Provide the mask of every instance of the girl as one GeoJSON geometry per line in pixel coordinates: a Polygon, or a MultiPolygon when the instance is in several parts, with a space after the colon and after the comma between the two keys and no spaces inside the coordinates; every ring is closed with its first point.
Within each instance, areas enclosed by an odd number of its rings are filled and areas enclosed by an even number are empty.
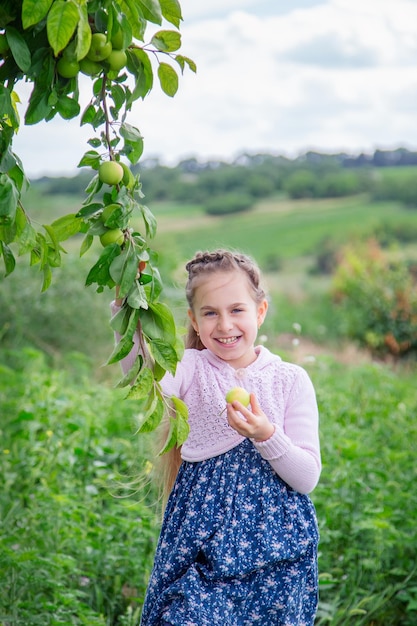
{"type": "MultiPolygon", "coordinates": [[[[260,271],[249,257],[223,250],[197,254],[186,266],[188,277],[186,288],[190,325],[186,351],[174,377],[167,373],[162,382],[164,393],[180,397],[188,405],[190,433],[181,450],[182,462],[168,501],[142,615],[141,626],[313,626],[318,598],[317,569],[318,532],[314,507],[308,495],[317,484],[321,469],[318,430],[318,411],[313,385],[303,368],[283,361],[264,347],[255,345],[257,333],[266,316],[268,303],[260,282],[260,271]],[[250,404],[247,408],[238,401],[225,405],[225,394],[234,386],[244,387],[250,394],[250,404]]],[[[122,364],[126,371],[135,357],[131,353],[122,364]]]]}

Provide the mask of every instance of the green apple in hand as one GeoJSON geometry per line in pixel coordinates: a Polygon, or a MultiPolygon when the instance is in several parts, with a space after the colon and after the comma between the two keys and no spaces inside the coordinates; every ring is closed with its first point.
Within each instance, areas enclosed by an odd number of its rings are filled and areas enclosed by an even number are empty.
{"type": "Polygon", "coordinates": [[[234,387],[228,391],[225,398],[227,403],[233,403],[234,401],[238,401],[246,407],[250,404],[250,395],[248,391],[241,387],[234,387]]]}

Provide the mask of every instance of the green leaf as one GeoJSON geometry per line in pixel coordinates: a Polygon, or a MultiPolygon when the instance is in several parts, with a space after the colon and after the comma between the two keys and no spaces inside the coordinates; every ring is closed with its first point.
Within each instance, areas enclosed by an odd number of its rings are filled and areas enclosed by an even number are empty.
{"type": "Polygon", "coordinates": [[[147,53],[141,49],[135,48],[135,49],[127,51],[128,61],[127,66],[129,70],[135,77],[135,85],[132,93],[127,102],[127,106],[131,107],[132,103],[139,98],[145,98],[152,89],[153,85],[153,68],[147,53]]]}
{"type": "Polygon", "coordinates": [[[58,100],[57,105],[57,109],[59,113],[63,119],[68,120],[78,116],[80,112],[80,106],[77,100],[68,96],[61,95],[58,100]]]}
{"type": "Polygon", "coordinates": [[[155,430],[159,425],[163,418],[165,410],[165,405],[162,398],[157,396],[152,402],[144,417],[145,418],[141,426],[139,427],[138,432],[142,433],[151,432],[155,430]]]}
{"type": "Polygon", "coordinates": [[[10,50],[16,63],[21,70],[26,73],[31,68],[31,56],[29,48],[24,38],[18,30],[12,26],[8,26],[6,35],[10,50]]]}
{"type": "Polygon", "coordinates": [[[90,48],[92,35],[91,30],[89,23],[89,18],[87,9],[86,5],[79,7],[79,21],[77,29],[76,48],[76,59],[79,60],[84,58],[87,54],[90,48]]]}
{"type": "MultiPolygon", "coordinates": [[[[14,107],[13,107],[11,95],[10,91],[0,82],[0,105],[1,117],[7,117],[14,128],[18,128],[19,124],[14,107]]],[[[12,138],[14,133],[13,133],[12,128],[10,136],[12,138]]],[[[1,162],[3,162],[3,155],[1,158],[1,162]]],[[[4,131],[2,128],[2,134],[4,131]]]]}
{"type": "Polygon", "coordinates": [[[148,237],[153,238],[156,234],[157,226],[157,222],[155,217],[148,207],[145,205],[140,205],[140,208],[145,225],[146,231],[148,237]]]}
{"type": "Polygon", "coordinates": [[[16,213],[16,209],[20,194],[19,193],[14,183],[7,174],[0,174],[0,224],[8,224],[14,221],[16,213]]]}
{"type": "Polygon", "coordinates": [[[177,357],[178,362],[182,359],[184,352],[184,342],[181,336],[177,334],[176,340],[174,344],[174,347],[176,351],[177,357]]]}
{"type": "Polygon", "coordinates": [[[36,24],[45,18],[52,4],[53,0],[23,0],[22,9],[22,20],[23,28],[26,29],[31,26],[36,24]]]}
{"type": "Polygon", "coordinates": [[[91,104],[89,104],[85,109],[82,114],[81,118],[80,125],[91,124],[94,119],[95,119],[96,115],[96,111],[95,107],[91,104]]]}
{"type": "Polygon", "coordinates": [[[133,308],[138,309],[142,308],[143,309],[148,309],[148,301],[146,296],[146,292],[143,286],[136,279],[128,295],[127,299],[127,303],[133,308]]]}
{"type": "Polygon", "coordinates": [[[142,355],[138,354],[133,364],[129,370],[125,374],[116,384],[116,388],[121,388],[126,386],[133,382],[136,378],[143,364],[143,359],[142,355]]]}
{"type": "Polygon", "coordinates": [[[52,244],[53,249],[58,252],[60,245],[59,247],[59,242],[56,236],[55,230],[50,226],[52,225],[44,224],[43,227],[46,231],[48,234],[50,238],[50,242],[47,243],[52,244]]]}
{"type": "Polygon", "coordinates": [[[93,137],[87,141],[88,144],[95,148],[97,148],[101,146],[101,140],[93,137]]]}
{"type": "Polygon", "coordinates": [[[3,257],[5,268],[5,276],[8,276],[14,270],[16,263],[14,256],[11,250],[7,244],[0,240],[0,250],[3,257]]]}
{"type": "Polygon", "coordinates": [[[102,210],[103,206],[101,203],[92,203],[88,204],[82,208],[77,213],[74,217],[81,217],[83,218],[88,217],[101,210],[102,210]]]}
{"type": "Polygon", "coordinates": [[[80,256],[83,256],[90,248],[95,238],[91,235],[87,234],[83,240],[83,241],[80,248],[80,256]]]}
{"type": "Polygon", "coordinates": [[[111,96],[114,102],[117,111],[120,111],[121,108],[124,104],[126,100],[126,94],[125,90],[121,85],[115,84],[113,83],[111,87],[111,96]]]}
{"type": "Polygon", "coordinates": [[[150,303],[147,311],[141,311],[141,319],[142,329],[146,336],[151,340],[158,339],[173,343],[176,338],[176,328],[173,316],[168,306],[163,303],[157,302],[159,303],[150,303]]]}
{"type": "Polygon", "coordinates": [[[0,240],[7,244],[11,243],[15,240],[17,231],[16,222],[11,223],[2,225],[0,219],[0,240]]]}
{"type": "Polygon", "coordinates": [[[112,29],[108,28],[108,33],[111,29],[111,37],[115,36],[119,31],[122,35],[122,42],[121,49],[125,49],[131,44],[133,35],[131,25],[129,20],[127,16],[124,11],[122,6],[120,6],[121,10],[118,10],[113,4],[113,20],[112,29]]]}
{"type": "Polygon", "coordinates": [[[37,83],[33,89],[25,116],[25,125],[34,125],[47,118],[51,110],[51,107],[49,103],[49,92],[44,88],[43,84],[39,84],[37,83]]]}
{"type": "Polygon", "coordinates": [[[120,335],[124,335],[127,329],[131,313],[131,308],[123,305],[111,319],[110,321],[110,325],[113,330],[120,335]]]}
{"type": "Polygon", "coordinates": [[[55,0],[48,14],[47,21],[47,34],[49,42],[56,56],[66,47],[74,34],[80,19],[80,15],[76,5],[70,0],[55,0]]]}
{"type": "Polygon", "coordinates": [[[18,158],[13,154],[13,160],[15,164],[10,168],[7,172],[9,176],[14,182],[17,188],[20,192],[27,190],[29,186],[29,182],[25,175],[22,164],[18,158]]]}
{"type": "Polygon", "coordinates": [[[169,22],[178,28],[179,28],[182,17],[181,9],[180,4],[177,0],[160,0],[160,4],[163,17],[169,22]]]}
{"type": "Polygon", "coordinates": [[[136,276],[138,268],[138,259],[133,249],[129,247],[123,250],[120,255],[115,258],[110,265],[109,272],[114,282],[119,285],[120,289],[119,295],[122,299],[129,293],[136,276]]]}
{"type": "Polygon", "coordinates": [[[182,400],[172,395],[171,399],[175,413],[175,417],[170,417],[170,426],[168,436],[162,449],[159,453],[159,455],[163,455],[176,446],[179,447],[185,442],[189,434],[188,413],[188,408],[182,400]]]}
{"type": "Polygon", "coordinates": [[[146,19],[143,19],[143,15],[136,3],[136,0],[120,0],[119,3],[122,12],[126,17],[127,22],[128,22],[131,29],[133,35],[137,40],[142,41],[144,40],[144,36],[147,25],[146,19]]]}
{"type": "Polygon", "coordinates": [[[176,424],[176,419],[170,416],[169,420],[170,428],[166,440],[162,449],[158,454],[159,457],[165,454],[173,448],[175,447],[177,441],[176,424]]]}
{"type": "Polygon", "coordinates": [[[97,173],[96,173],[87,186],[86,191],[89,195],[86,200],[86,204],[90,203],[91,201],[100,190],[102,188],[102,184],[97,173]]]}
{"type": "Polygon", "coordinates": [[[133,337],[135,332],[136,332],[139,318],[139,310],[134,309],[130,309],[129,321],[124,335],[115,347],[106,364],[108,365],[116,362],[122,359],[128,355],[131,351],[134,345],[133,337]]]}
{"type": "Polygon", "coordinates": [[[172,66],[166,63],[161,62],[158,67],[158,75],[160,82],[161,87],[165,94],[171,97],[175,95],[178,89],[178,76],[172,66]]]}
{"type": "Polygon", "coordinates": [[[158,0],[137,0],[137,4],[143,15],[143,16],[147,21],[158,24],[161,24],[162,20],[162,15],[161,8],[160,4],[158,0]]]}
{"type": "Polygon", "coordinates": [[[110,266],[115,257],[120,254],[120,246],[115,243],[109,245],[104,248],[97,262],[90,270],[86,279],[86,286],[95,283],[102,286],[107,286],[111,287],[115,285],[111,277],[109,271],[110,266]]]}
{"type": "Polygon", "coordinates": [[[150,394],[152,390],[154,384],[154,380],[152,372],[148,367],[144,367],[140,372],[135,383],[129,392],[127,397],[130,399],[141,400],[147,398],[150,394]]]}
{"type": "Polygon", "coordinates": [[[19,235],[18,239],[19,247],[18,251],[19,255],[23,254],[33,249],[36,245],[36,231],[29,222],[25,219],[25,224],[22,230],[19,235]]]}
{"type": "Polygon", "coordinates": [[[188,437],[190,429],[188,421],[188,408],[186,404],[178,397],[172,396],[171,399],[175,410],[177,423],[177,427],[176,431],[177,437],[177,444],[181,445],[185,442],[188,437]]]}
{"type": "Polygon", "coordinates": [[[159,50],[163,52],[173,52],[177,50],[181,47],[181,34],[175,31],[165,30],[161,30],[154,34],[151,40],[151,44],[155,46],[159,50]]]}
{"type": "Polygon", "coordinates": [[[100,159],[101,159],[100,155],[97,151],[93,150],[90,150],[85,153],[80,161],[77,166],[78,167],[88,166],[93,168],[94,169],[98,169],[98,168],[100,164],[100,159]]]}
{"type": "Polygon", "coordinates": [[[52,271],[49,265],[45,265],[42,269],[43,269],[43,283],[41,289],[42,292],[45,292],[49,287],[52,281],[52,271]]]}
{"type": "Polygon", "coordinates": [[[163,290],[163,286],[160,274],[158,268],[152,265],[152,283],[148,286],[145,287],[145,291],[149,292],[148,300],[155,302],[163,290]]]}
{"type": "Polygon", "coordinates": [[[124,145],[123,152],[128,158],[131,163],[134,164],[139,160],[143,152],[143,138],[139,130],[135,127],[127,123],[123,123],[120,128],[120,134],[124,141],[124,145]]]}
{"type": "Polygon", "coordinates": [[[197,69],[196,63],[191,59],[188,57],[181,55],[176,55],[175,57],[175,61],[180,65],[182,73],[183,71],[186,63],[188,65],[189,69],[195,73],[196,73],[197,69]]]}
{"type": "Polygon", "coordinates": [[[56,220],[51,223],[51,227],[54,229],[56,237],[58,241],[64,241],[73,236],[79,233],[82,225],[83,224],[83,220],[75,214],[67,214],[56,220]]]}
{"type": "Polygon", "coordinates": [[[175,347],[171,344],[163,340],[157,339],[153,339],[150,344],[150,349],[153,357],[165,370],[169,371],[173,374],[175,374],[176,368],[178,362],[177,353],[175,347]]]}

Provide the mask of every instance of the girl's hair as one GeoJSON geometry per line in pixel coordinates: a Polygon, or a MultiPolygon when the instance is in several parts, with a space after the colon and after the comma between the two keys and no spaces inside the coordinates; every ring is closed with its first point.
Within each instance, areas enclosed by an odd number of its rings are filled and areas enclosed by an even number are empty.
{"type": "MultiPolygon", "coordinates": [[[[188,278],[185,289],[187,301],[190,309],[193,309],[195,294],[196,289],[208,275],[219,272],[241,271],[247,275],[249,285],[253,293],[254,300],[258,305],[265,299],[266,295],[261,285],[261,275],[259,267],[249,256],[239,253],[219,249],[212,252],[197,252],[194,258],[189,261],[185,266],[188,273],[188,278]]],[[[175,447],[160,458],[160,473],[163,501],[165,503],[174,484],[181,462],[181,453],[180,448],[175,447]]],[[[190,322],[185,344],[187,348],[204,349],[204,346],[190,322]]],[[[166,438],[170,426],[167,420],[162,429],[162,437],[166,438]]]]}
{"type": "MultiPolygon", "coordinates": [[[[245,273],[248,279],[249,285],[253,293],[254,300],[258,305],[266,296],[265,292],[261,285],[261,273],[257,264],[247,255],[222,249],[219,249],[211,252],[197,252],[194,258],[189,261],[185,266],[188,273],[188,278],[185,289],[187,301],[190,309],[193,310],[195,294],[196,289],[209,274],[221,272],[241,271],[245,273]]],[[[189,323],[188,332],[186,340],[186,347],[201,350],[205,348],[191,323],[189,323]]]]}

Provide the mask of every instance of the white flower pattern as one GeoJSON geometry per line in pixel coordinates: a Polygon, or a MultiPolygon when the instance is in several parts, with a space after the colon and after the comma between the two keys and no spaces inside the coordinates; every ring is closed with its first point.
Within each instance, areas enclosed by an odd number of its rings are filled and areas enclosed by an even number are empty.
{"type": "Polygon", "coordinates": [[[313,626],[318,602],[317,561],[318,531],[315,510],[310,498],[293,490],[276,473],[247,438],[230,451],[201,462],[183,462],[166,510],[141,620],[141,626],[313,626]]]}

